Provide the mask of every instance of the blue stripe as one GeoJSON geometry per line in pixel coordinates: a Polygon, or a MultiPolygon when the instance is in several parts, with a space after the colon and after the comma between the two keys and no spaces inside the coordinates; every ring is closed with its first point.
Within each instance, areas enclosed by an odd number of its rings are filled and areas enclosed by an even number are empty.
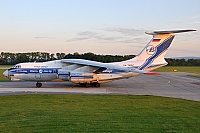
{"type": "Polygon", "coordinates": [[[23,74],[32,74],[43,73],[47,74],[48,73],[57,73],[60,68],[44,68],[46,69],[42,68],[40,68],[34,69],[36,68],[30,69],[26,69],[20,68],[22,69],[13,69],[9,71],[10,73],[23,74]]]}
{"type": "Polygon", "coordinates": [[[146,61],[139,69],[140,70],[142,70],[147,67],[160,55],[167,50],[175,36],[170,36],[170,38],[169,39],[165,39],[167,40],[165,41],[156,47],[156,53],[153,55],[148,59],[146,61]]]}

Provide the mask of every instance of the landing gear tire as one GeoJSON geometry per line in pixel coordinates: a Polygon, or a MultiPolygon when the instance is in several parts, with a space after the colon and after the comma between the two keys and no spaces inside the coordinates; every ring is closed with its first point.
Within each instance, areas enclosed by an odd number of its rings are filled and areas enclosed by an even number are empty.
{"type": "Polygon", "coordinates": [[[37,81],[36,86],[37,88],[42,87],[42,83],[38,82],[37,81]]]}
{"type": "Polygon", "coordinates": [[[98,88],[100,87],[100,83],[95,83],[94,86],[98,88]]]}
{"type": "Polygon", "coordinates": [[[82,83],[78,84],[83,87],[86,85],[82,83]]]}
{"type": "Polygon", "coordinates": [[[85,86],[87,88],[91,87],[90,86],[90,83],[86,83],[85,86]]]}

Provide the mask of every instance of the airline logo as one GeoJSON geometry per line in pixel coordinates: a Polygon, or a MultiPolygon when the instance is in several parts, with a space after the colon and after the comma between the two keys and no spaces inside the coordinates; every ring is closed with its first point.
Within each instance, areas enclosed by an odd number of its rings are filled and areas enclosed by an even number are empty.
{"type": "Polygon", "coordinates": [[[146,49],[147,54],[149,55],[153,55],[155,53],[156,49],[153,45],[149,45],[146,49]]]}

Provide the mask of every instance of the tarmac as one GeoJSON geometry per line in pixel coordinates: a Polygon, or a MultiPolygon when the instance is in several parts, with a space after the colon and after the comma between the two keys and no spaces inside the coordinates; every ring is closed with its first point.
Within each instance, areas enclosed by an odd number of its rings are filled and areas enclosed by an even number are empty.
{"type": "Polygon", "coordinates": [[[169,97],[178,98],[196,101],[200,101],[200,79],[198,78],[190,77],[191,73],[179,72],[163,72],[158,75],[150,75],[152,76],[142,75],[138,76],[127,79],[118,80],[108,83],[102,84],[100,88],[93,87],[87,88],[68,82],[45,82],[41,88],[35,88],[35,82],[0,82],[0,96],[7,95],[32,94],[107,94],[122,95],[120,94],[127,95],[149,95],[169,97]]]}

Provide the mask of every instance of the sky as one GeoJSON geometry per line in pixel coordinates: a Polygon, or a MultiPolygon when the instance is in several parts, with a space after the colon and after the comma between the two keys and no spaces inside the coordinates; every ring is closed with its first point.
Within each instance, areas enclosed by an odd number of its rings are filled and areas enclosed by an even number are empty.
{"type": "Polygon", "coordinates": [[[175,38],[166,56],[167,57],[178,57],[193,56],[200,57],[200,0],[194,0],[190,1],[186,0],[169,0],[165,1],[157,0],[0,0],[0,52],[47,52],[52,53],[63,52],[67,54],[76,52],[81,53],[91,52],[97,54],[101,54],[105,55],[109,54],[116,55],[137,55],[149,41],[153,36],[145,34],[145,31],[162,30],[187,29],[196,29],[196,32],[178,34],[175,38]]]}

